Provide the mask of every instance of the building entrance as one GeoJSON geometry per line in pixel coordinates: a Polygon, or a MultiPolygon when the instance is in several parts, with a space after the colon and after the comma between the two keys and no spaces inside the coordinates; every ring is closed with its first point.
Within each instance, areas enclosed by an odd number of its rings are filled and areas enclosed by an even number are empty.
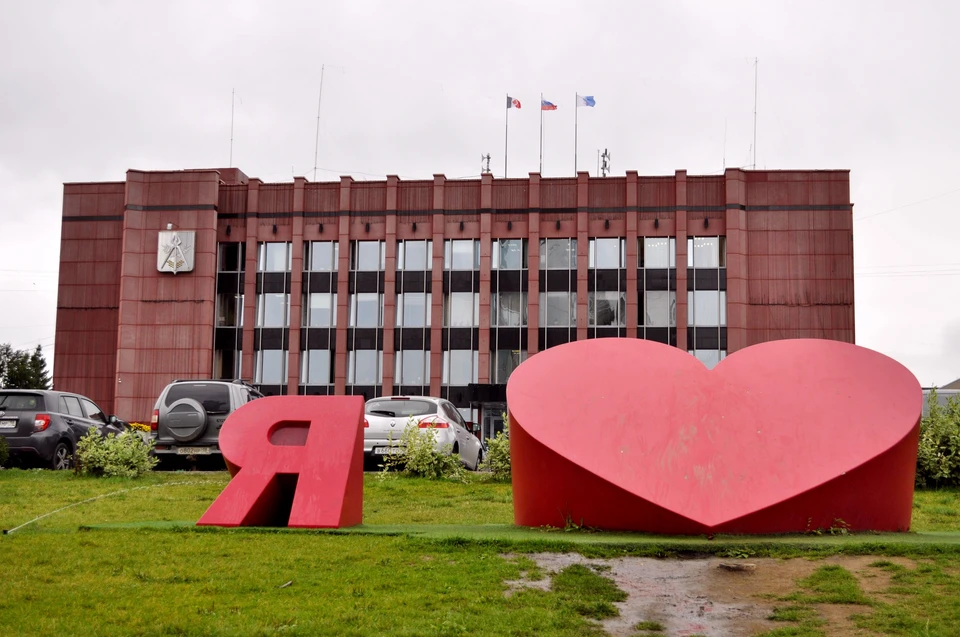
{"type": "Polygon", "coordinates": [[[506,403],[482,403],[482,416],[481,439],[486,440],[494,437],[496,433],[504,430],[504,423],[503,416],[506,411],[506,403]]]}

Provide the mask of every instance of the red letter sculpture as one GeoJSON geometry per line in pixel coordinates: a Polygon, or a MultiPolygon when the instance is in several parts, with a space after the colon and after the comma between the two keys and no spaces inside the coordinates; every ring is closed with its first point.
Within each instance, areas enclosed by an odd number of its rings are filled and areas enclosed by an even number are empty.
{"type": "Polygon", "coordinates": [[[580,341],[548,349],[523,362],[511,375],[508,386],[515,522],[527,526],[562,526],[569,521],[597,528],[675,534],[800,532],[843,525],[851,530],[906,531],[910,527],[922,392],[916,378],[899,363],[870,349],[828,340],[781,340],[753,346],[730,355],[711,370],[685,351],[639,339],[607,338],[580,341]]]}
{"type": "Polygon", "coordinates": [[[358,396],[315,397],[301,396],[276,396],[259,399],[242,406],[228,417],[220,431],[219,440],[221,449],[232,478],[226,488],[198,521],[198,525],[227,526],[281,526],[315,528],[335,528],[356,525],[362,523],[363,477],[363,455],[362,446],[364,399],[358,396]]]}

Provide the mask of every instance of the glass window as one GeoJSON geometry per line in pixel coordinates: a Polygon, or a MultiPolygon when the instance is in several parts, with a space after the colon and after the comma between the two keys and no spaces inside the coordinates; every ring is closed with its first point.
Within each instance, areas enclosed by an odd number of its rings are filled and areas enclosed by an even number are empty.
{"type": "Polygon", "coordinates": [[[98,421],[102,423],[106,423],[106,417],[100,409],[91,400],[84,398],[80,398],[86,418],[98,421]]]}
{"type": "Polygon", "coordinates": [[[625,238],[596,238],[589,240],[589,252],[588,263],[590,268],[601,269],[619,269],[624,267],[625,259],[625,238]]]}
{"type": "Polygon", "coordinates": [[[461,292],[455,292],[444,296],[444,326],[449,327],[474,327],[479,325],[479,293],[461,292]]]}
{"type": "Polygon", "coordinates": [[[540,292],[540,327],[569,326],[576,326],[576,292],[540,292]]]}
{"type": "Polygon", "coordinates": [[[290,270],[291,264],[291,256],[290,243],[284,242],[268,242],[259,244],[258,267],[258,271],[265,272],[285,272],[290,270]]]}
{"type": "Polygon", "coordinates": [[[725,237],[687,237],[687,266],[693,268],[716,268],[725,267],[725,237]]]}
{"type": "Polygon", "coordinates": [[[644,324],[649,327],[671,327],[676,326],[676,291],[645,291],[644,303],[645,319],[644,324]]]}
{"type": "Polygon", "coordinates": [[[726,352],[723,350],[688,350],[688,353],[695,356],[699,360],[710,370],[714,367],[726,356],[726,352]]]}
{"type": "Polygon", "coordinates": [[[219,327],[235,327],[239,325],[242,314],[242,295],[238,294],[217,294],[217,320],[216,325],[219,327]]]}
{"type": "Polygon", "coordinates": [[[395,418],[405,418],[428,415],[437,414],[438,410],[437,404],[431,401],[423,400],[393,400],[389,398],[384,398],[370,401],[365,405],[365,413],[369,415],[377,415],[395,418]]]}
{"type": "Polygon", "coordinates": [[[432,241],[426,240],[415,240],[413,241],[402,241],[398,242],[397,258],[397,270],[428,271],[432,269],[432,241]]]}
{"type": "Polygon", "coordinates": [[[588,292],[588,304],[589,326],[625,326],[625,292],[606,291],[604,292],[588,292]]]}
{"type": "Polygon", "coordinates": [[[327,327],[336,326],[336,317],[337,293],[310,293],[305,295],[303,325],[310,327],[327,327]]]}
{"type": "Polygon", "coordinates": [[[527,357],[527,350],[496,350],[491,358],[492,364],[491,382],[495,384],[505,384],[512,373],[527,357]]]}
{"type": "Polygon", "coordinates": [[[309,271],[322,272],[330,272],[337,271],[338,267],[339,253],[339,242],[329,241],[316,241],[307,244],[308,256],[304,261],[309,271]]]}
{"type": "Polygon", "coordinates": [[[257,327],[288,327],[289,295],[284,293],[267,293],[258,295],[258,318],[257,327]]]}
{"type": "Polygon", "coordinates": [[[332,359],[330,350],[307,350],[302,358],[301,383],[312,385],[327,385],[331,384],[331,361],[332,359]]]}
{"type": "Polygon", "coordinates": [[[446,270],[479,270],[479,240],[467,240],[446,240],[444,244],[444,266],[446,270]]]}
{"type": "Polygon", "coordinates": [[[492,269],[509,270],[519,270],[526,269],[528,261],[527,248],[527,239],[502,239],[492,241],[492,246],[491,265],[492,269]]]}
{"type": "Polygon", "coordinates": [[[722,326],[726,324],[726,292],[706,291],[688,291],[688,326],[722,326]]]}
{"type": "Polygon", "coordinates": [[[478,368],[479,352],[474,350],[451,350],[443,352],[443,360],[442,381],[443,385],[464,386],[478,382],[478,368]]]}
{"type": "Polygon", "coordinates": [[[431,313],[432,293],[402,293],[398,294],[396,323],[397,327],[429,327],[431,323],[431,313]]]}
{"type": "Polygon", "coordinates": [[[376,350],[356,350],[348,352],[348,383],[358,385],[376,385],[382,383],[382,351],[376,350]]]}
{"type": "Polygon", "coordinates": [[[351,295],[350,312],[350,327],[382,327],[383,303],[383,295],[375,293],[356,293],[351,295]]]}
{"type": "Polygon", "coordinates": [[[504,327],[518,327],[527,325],[527,292],[498,292],[491,295],[491,326],[504,327]]]}
{"type": "Polygon", "coordinates": [[[576,269],[577,265],[576,259],[577,247],[577,239],[540,239],[540,269],[576,269]]]}
{"type": "Polygon", "coordinates": [[[430,384],[430,352],[421,350],[404,350],[396,353],[395,362],[395,383],[402,385],[417,385],[421,386],[430,384]]]}
{"type": "Polygon", "coordinates": [[[287,350],[262,350],[257,352],[256,361],[255,378],[255,382],[259,384],[269,384],[276,385],[286,383],[287,350]]]}
{"type": "Polygon", "coordinates": [[[648,238],[641,239],[639,254],[640,263],[640,267],[655,269],[676,268],[676,240],[673,236],[668,238],[664,237],[648,238]]]}
{"type": "Polygon", "coordinates": [[[384,269],[385,259],[385,251],[384,242],[380,241],[352,241],[351,269],[355,271],[380,271],[384,269]]]}
{"type": "Polygon", "coordinates": [[[219,243],[218,272],[238,272],[244,270],[242,257],[244,252],[243,243],[235,242],[219,243]]]}
{"type": "MultiPolygon", "coordinates": [[[[186,398],[192,398],[201,404],[208,414],[217,413],[228,413],[230,409],[230,391],[228,386],[222,383],[211,384],[199,383],[178,383],[170,386],[164,399],[164,404],[169,407],[179,400],[186,398]]],[[[260,361],[258,352],[257,361],[260,361]]]]}

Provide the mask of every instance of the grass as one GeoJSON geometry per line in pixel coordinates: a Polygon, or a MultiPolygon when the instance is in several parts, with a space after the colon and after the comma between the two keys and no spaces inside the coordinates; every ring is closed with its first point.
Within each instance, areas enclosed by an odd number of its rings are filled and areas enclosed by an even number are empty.
{"type": "MultiPolygon", "coordinates": [[[[575,550],[589,556],[714,554],[731,558],[812,556],[859,553],[879,556],[870,567],[890,574],[891,585],[881,598],[864,595],[852,573],[826,564],[801,581],[772,616],[783,625],[767,635],[824,635],[817,608],[825,604],[856,604],[864,609],[854,620],[858,627],[893,635],[949,635],[960,622],[960,580],[954,562],[960,550],[957,491],[918,492],[913,534],[763,537],[672,538],[563,529],[523,529],[512,526],[511,486],[471,474],[466,483],[365,475],[364,526],[339,532],[200,528],[191,526],[228,483],[226,473],[152,473],[138,480],[77,478],[67,472],[0,470],[0,527],[10,529],[62,507],[97,497],[44,518],[0,538],[0,566],[6,590],[0,598],[0,634],[37,635],[427,635],[600,635],[597,620],[617,615],[616,603],[626,597],[600,569],[575,564],[557,573],[545,573],[523,552],[575,550]],[[508,596],[506,582],[522,578],[533,581],[550,578],[550,590],[522,589],[508,596]],[[914,570],[881,558],[890,554],[918,557],[914,570]]],[[[658,633],[652,622],[634,626],[639,632],[658,633]]]]}

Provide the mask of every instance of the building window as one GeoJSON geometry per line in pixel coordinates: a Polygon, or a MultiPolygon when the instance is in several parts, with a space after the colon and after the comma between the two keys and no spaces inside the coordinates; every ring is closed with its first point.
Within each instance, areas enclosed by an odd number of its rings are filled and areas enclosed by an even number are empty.
{"type": "Polygon", "coordinates": [[[332,358],[330,350],[307,350],[302,355],[301,383],[309,385],[327,385],[331,384],[331,366],[332,358]]]}
{"type": "Polygon", "coordinates": [[[620,269],[625,267],[625,238],[593,238],[589,240],[589,256],[588,263],[590,268],[599,269],[620,269]]]}
{"type": "Polygon", "coordinates": [[[239,379],[241,376],[241,366],[242,352],[239,350],[229,350],[216,350],[214,353],[213,378],[218,379],[239,379]]]}
{"type": "Polygon", "coordinates": [[[713,327],[726,325],[726,291],[712,291],[698,290],[696,291],[688,291],[688,326],[713,327]]]}
{"type": "Polygon", "coordinates": [[[258,271],[263,272],[286,272],[291,270],[291,244],[288,242],[263,242],[259,244],[258,265],[258,271]]]}
{"type": "Polygon", "coordinates": [[[289,327],[289,295],[285,293],[266,293],[258,295],[258,314],[257,327],[266,328],[285,327],[289,327]]]}
{"type": "Polygon", "coordinates": [[[647,237],[639,240],[639,266],[643,268],[656,269],[676,268],[676,239],[673,237],[657,237],[653,238],[647,237]]]}
{"type": "Polygon", "coordinates": [[[626,296],[625,292],[606,291],[588,292],[588,313],[590,326],[625,326],[625,306],[626,296]]]}
{"type": "Polygon", "coordinates": [[[219,253],[218,258],[218,272],[242,272],[244,269],[243,259],[244,247],[245,244],[237,242],[229,242],[227,243],[219,243],[218,248],[219,253]]]}
{"type": "Polygon", "coordinates": [[[235,327],[242,326],[243,306],[244,294],[217,294],[217,318],[216,327],[235,327]]]}
{"type": "Polygon", "coordinates": [[[304,313],[302,324],[306,327],[314,327],[327,328],[336,326],[336,317],[337,293],[309,293],[304,295],[303,311],[304,313]]]}
{"type": "Polygon", "coordinates": [[[382,327],[383,305],[383,295],[376,293],[356,293],[351,295],[350,304],[350,327],[371,328],[382,327]]]}
{"type": "Polygon", "coordinates": [[[576,258],[577,250],[577,239],[540,239],[540,269],[577,269],[577,264],[576,258]]]}
{"type": "Polygon", "coordinates": [[[540,292],[540,305],[539,317],[541,327],[576,327],[576,314],[577,292],[562,291],[560,292],[540,292]]]}
{"type": "Polygon", "coordinates": [[[719,268],[726,267],[726,254],[725,237],[687,237],[687,267],[694,268],[719,268]]]}
{"type": "Polygon", "coordinates": [[[712,369],[722,360],[726,357],[726,350],[688,350],[688,353],[694,356],[703,363],[708,369],[712,369]]]}
{"type": "Polygon", "coordinates": [[[479,240],[471,240],[446,240],[444,244],[444,268],[447,270],[479,270],[479,240]]]}
{"type": "Polygon", "coordinates": [[[506,384],[509,377],[516,368],[527,358],[527,354],[526,350],[496,350],[491,357],[491,382],[495,384],[506,384]]]}
{"type": "Polygon", "coordinates": [[[450,350],[443,352],[443,360],[442,381],[443,385],[464,386],[478,382],[478,370],[479,352],[474,350],[450,350]]]}
{"type": "Polygon", "coordinates": [[[397,295],[396,318],[396,326],[411,328],[429,327],[431,323],[431,313],[432,293],[402,293],[397,295]]]}
{"type": "Polygon", "coordinates": [[[356,385],[377,385],[382,383],[382,365],[383,353],[379,350],[352,350],[348,354],[348,383],[356,385]]]}
{"type": "Polygon", "coordinates": [[[385,243],[382,241],[353,241],[351,244],[351,271],[382,271],[385,266],[385,243]]]}
{"type": "Polygon", "coordinates": [[[453,292],[444,296],[444,327],[475,327],[479,325],[479,293],[473,292],[453,292]]]}
{"type": "Polygon", "coordinates": [[[499,292],[491,294],[491,327],[518,327],[527,325],[527,292],[499,292]]]}
{"type": "Polygon", "coordinates": [[[277,385],[286,383],[287,365],[287,350],[261,350],[257,352],[254,374],[256,384],[277,385]]]}
{"type": "Polygon", "coordinates": [[[672,327],[676,326],[676,291],[649,291],[645,291],[644,302],[645,321],[644,324],[648,327],[672,327]]]}
{"type": "Polygon", "coordinates": [[[501,239],[492,241],[492,246],[491,265],[492,269],[507,270],[518,270],[527,269],[528,258],[527,251],[527,239],[501,239]]]}
{"type": "Polygon", "coordinates": [[[308,271],[319,272],[334,272],[338,270],[339,250],[339,242],[329,241],[317,241],[305,243],[306,256],[304,263],[308,271]]]}
{"type": "Polygon", "coordinates": [[[395,360],[395,383],[402,385],[410,385],[421,386],[430,384],[430,352],[422,350],[403,350],[396,353],[395,360]]]}
{"type": "Polygon", "coordinates": [[[402,241],[398,242],[397,258],[397,271],[407,270],[414,271],[428,271],[432,269],[432,241],[426,240],[418,240],[414,241],[402,241]]]}

